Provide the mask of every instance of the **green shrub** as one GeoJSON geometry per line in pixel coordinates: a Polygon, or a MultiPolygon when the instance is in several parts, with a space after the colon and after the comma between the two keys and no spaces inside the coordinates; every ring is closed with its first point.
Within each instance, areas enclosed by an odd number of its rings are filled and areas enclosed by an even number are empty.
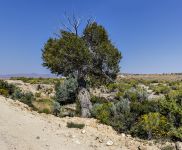
{"type": "Polygon", "coordinates": [[[116,90],[117,90],[122,93],[126,90],[130,89],[131,87],[135,87],[136,86],[136,82],[135,81],[131,82],[133,81],[124,80],[122,80],[117,83],[111,83],[107,85],[107,87],[110,91],[111,92],[115,91],[116,90]]]}
{"type": "Polygon", "coordinates": [[[44,108],[41,112],[40,110],[39,113],[43,113],[50,114],[51,112],[48,108],[44,108]]]}
{"type": "Polygon", "coordinates": [[[12,96],[12,99],[18,99],[18,100],[22,98],[23,96],[23,94],[21,90],[20,89],[16,89],[12,96]]]}
{"type": "Polygon", "coordinates": [[[35,99],[32,93],[30,92],[26,93],[25,92],[20,100],[22,102],[30,106],[32,106],[32,101],[35,99]]]}
{"type": "Polygon", "coordinates": [[[129,89],[134,86],[134,85],[127,83],[122,82],[117,84],[117,89],[120,91],[118,92],[123,92],[129,89]]]}
{"type": "Polygon", "coordinates": [[[182,126],[178,128],[172,128],[169,133],[169,134],[172,138],[173,140],[177,140],[182,141],[182,126]]]}
{"type": "Polygon", "coordinates": [[[160,113],[166,116],[167,116],[168,119],[172,125],[176,128],[180,127],[181,125],[182,127],[182,106],[181,99],[175,98],[177,99],[163,99],[159,101],[160,103],[160,113]]]}
{"type": "Polygon", "coordinates": [[[7,97],[13,94],[16,88],[14,85],[10,84],[9,85],[6,81],[0,80],[0,91],[1,89],[0,94],[7,97]]]}
{"type": "Polygon", "coordinates": [[[160,110],[160,104],[158,100],[154,100],[152,101],[135,102],[131,102],[130,105],[130,111],[136,115],[136,116],[140,116],[151,112],[159,112],[160,110]]]}
{"type": "Polygon", "coordinates": [[[153,88],[152,89],[155,93],[155,94],[159,95],[160,94],[168,94],[170,92],[171,88],[169,86],[161,84],[160,84],[156,86],[151,87],[153,88]]]}
{"type": "Polygon", "coordinates": [[[35,97],[39,98],[40,96],[41,98],[41,93],[37,92],[35,93],[35,97]]]}
{"type": "Polygon", "coordinates": [[[100,120],[101,123],[109,124],[110,114],[111,116],[111,111],[112,103],[105,103],[103,104],[95,104],[93,107],[91,112],[92,116],[99,120],[100,120]]]}
{"type": "Polygon", "coordinates": [[[116,97],[114,97],[118,100],[122,97],[124,96],[124,92],[117,92],[116,97]]]}
{"type": "Polygon", "coordinates": [[[83,129],[85,126],[85,124],[80,124],[72,122],[68,122],[67,125],[68,128],[74,128],[83,129]]]}
{"type": "Polygon", "coordinates": [[[141,116],[139,120],[136,125],[132,128],[131,133],[140,137],[149,139],[149,140],[153,138],[162,138],[167,137],[168,133],[168,130],[170,130],[166,117],[157,112],[158,113],[149,113],[141,116]]]}
{"type": "Polygon", "coordinates": [[[9,93],[8,90],[4,89],[0,89],[0,95],[2,95],[6,97],[8,97],[9,93]]]}
{"type": "Polygon", "coordinates": [[[98,103],[99,104],[107,103],[109,101],[103,97],[92,96],[91,99],[91,103],[94,104],[98,103]]]}
{"type": "Polygon", "coordinates": [[[33,108],[35,108],[38,112],[43,113],[41,112],[47,113],[51,113],[56,114],[56,110],[54,110],[58,108],[55,108],[56,102],[55,102],[51,99],[46,99],[42,98],[44,99],[39,99],[35,100],[32,102],[33,108]]]}
{"type": "Polygon", "coordinates": [[[118,85],[119,84],[113,83],[111,83],[107,85],[107,87],[111,92],[117,89],[118,85]]]}

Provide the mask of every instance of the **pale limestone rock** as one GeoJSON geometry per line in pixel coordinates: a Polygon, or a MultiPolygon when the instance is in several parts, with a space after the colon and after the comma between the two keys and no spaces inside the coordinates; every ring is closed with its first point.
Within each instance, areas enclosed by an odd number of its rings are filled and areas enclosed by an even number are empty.
{"type": "Polygon", "coordinates": [[[107,146],[111,146],[115,143],[113,141],[109,140],[108,140],[106,144],[107,146]]]}
{"type": "Polygon", "coordinates": [[[82,130],[81,133],[84,134],[87,132],[84,130],[82,130]]]}

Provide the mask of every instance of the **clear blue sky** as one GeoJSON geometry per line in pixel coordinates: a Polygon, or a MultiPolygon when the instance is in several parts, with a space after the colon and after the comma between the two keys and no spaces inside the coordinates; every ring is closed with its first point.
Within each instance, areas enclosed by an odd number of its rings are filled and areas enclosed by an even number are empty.
{"type": "Polygon", "coordinates": [[[50,72],[41,66],[41,49],[48,38],[58,31],[62,21],[64,21],[64,12],[72,13],[73,11],[78,15],[84,18],[91,16],[95,18],[97,22],[103,25],[108,31],[113,42],[121,51],[123,55],[123,58],[121,62],[121,71],[131,73],[152,73],[175,72],[182,72],[182,0],[0,0],[0,74],[23,73],[48,73],[50,72]]]}

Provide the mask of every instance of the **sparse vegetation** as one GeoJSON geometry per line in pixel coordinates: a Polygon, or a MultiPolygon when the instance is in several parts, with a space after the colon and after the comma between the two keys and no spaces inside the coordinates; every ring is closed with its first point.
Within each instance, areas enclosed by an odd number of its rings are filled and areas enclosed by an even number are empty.
{"type": "Polygon", "coordinates": [[[0,95],[2,95],[6,97],[7,97],[13,94],[16,88],[15,87],[13,84],[8,84],[6,81],[0,80],[0,95]]]}
{"type": "Polygon", "coordinates": [[[32,92],[25,92],[23,91],[19,88],[12,84],[8,84],[6,81],[0,80],[0,95],[2,95],[6,97],[9,97],[15,100],[19,100],[20,102],[24,103],[41,113],[51,113],[57,115],[58,115],[60,109],[60,105],[55,101],[51,99],[45,98],[41,98],[41,93],[37,93],[33,94],[32,92]]]}
{"type": "Polygon", "coordinates": [[[61,81],[65,79],[61,78],[34,78],[20,77],[12,77],[11,80],[20,80],[26,83],[35,84],[56,84],[56,83],[61,81]]]}
{"type": "MultiPolygon", "coordinates": [[[[121,132],[145,139],[169,139],[177,141],[182,141],[182,81],[163,81],[154,80],[148,81],[136,79],[127,79],[118,80],[116,83],[106,84],[107,92],[115,92],[115,98],[111,101],[105,97],[100,97],[92,95],[91,100],[93,106],[91,111],[92,117],[98,119],[102,123],[112,126],[116,131],[121,132]],[[155,99],[149,99],[150,94],[158,95],[158,96],[162,95],[164,97],[153,98],[155,99]]],[[[15,86],[8,83],[4,81],[1,81],[0,87],[0,94],[7,97],[11,97],[20,101],[32,107],[39,112],[48,114],[50,113],[62,117],[66,115],[71,116],[79,115],[81,111],[79,104],[81,103],[77,103],[77,108],[76,112],[62,114],[62,106],[67,104],[76,102],[77,81],[73,78],[69,78],[57,83],[55,87],[56,94],[54,99],[46,98],[42,98],[39,92],[34,94],[30,93],[25,93],[15,86]]],[[[78,127],[73,123],[71,123],[67,126],[72,127],[78,127]]]]}
{"type": "Polygon", "coordinates": [[[54,102],[50,99],[36,99],[38,100],[34,100],[32,104],[34,108],[35,109],[39,111],[37,112],[43,113],[47,113],[48,114],[53,113],[54,109],[54,102]]]}
{"type": "Polygon", "coordinates": [[[102,123],[110,125],[119,132],[123,132],[145,139],[161,139],[182,140],[182,134],[181,130],[182,124],[182,100],[182,94],[181,81],[175,82],[177,81],[157,81],[157,83],[151,80],[146,82],[137,79],[134,82],[134,79],[130,80],[123,79],[113,84],[107,85],[108,89],[112,92],[116,91],[116,95],[115,99],[110,102],[106,100],[103,103],[102,98],[92,97],[94,104],[92,111],[92,116],[98,119],[102,123]],[[158,95],[163,95],[163,97],[153,98],[155,99],[150,100],[148,96],[154,93],[158,95]]]}
{"type": "Polygon", "coordinates": [[[67,125],[68,128],[74,128],[83,129],[85,126],[85,124],[80,124],[72,122],[68,122],[67,125]]]}
{"type": "Polygon", "coordinates": [[[168,146],[163,147],[161,150],[175,150],[174,146],[166,145],[168,146]]]}

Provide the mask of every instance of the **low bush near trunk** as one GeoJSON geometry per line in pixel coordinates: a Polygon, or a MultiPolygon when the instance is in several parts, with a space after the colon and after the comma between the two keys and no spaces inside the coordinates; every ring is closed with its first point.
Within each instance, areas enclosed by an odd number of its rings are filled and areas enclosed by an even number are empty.
{"type": "Polygon", "coordinates": [[[85,124],[80,124],[72,122],[68,122],[67,125],[68,128],[74,128],[83,129],[85,126],[85,124]]]}

